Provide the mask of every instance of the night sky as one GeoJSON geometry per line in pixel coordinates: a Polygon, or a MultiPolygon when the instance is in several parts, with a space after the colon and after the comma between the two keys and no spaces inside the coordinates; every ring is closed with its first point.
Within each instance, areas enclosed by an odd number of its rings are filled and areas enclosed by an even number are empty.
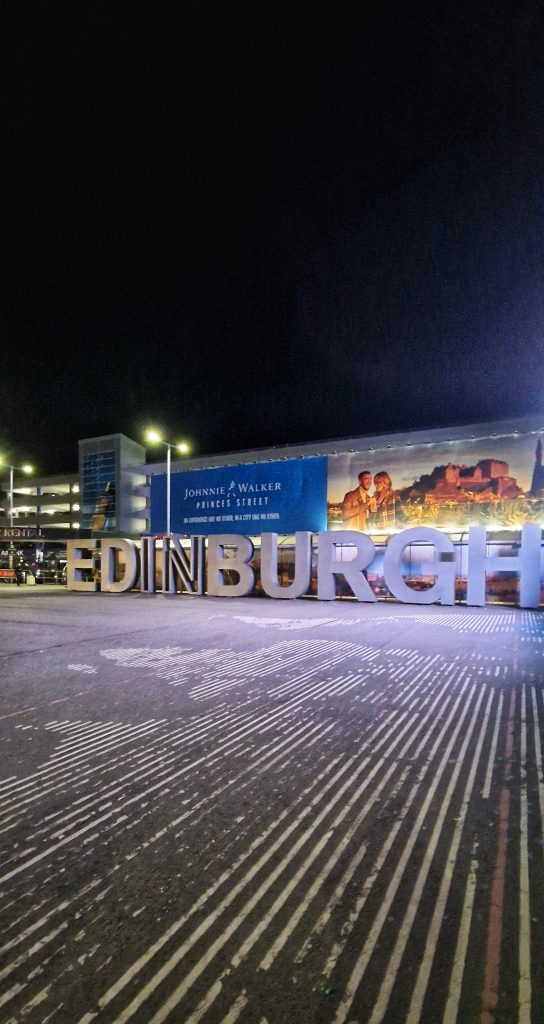
{"type": "Polygon", "coordinates": [[[77,438],[120,431],[138,439],[150,423],[162,425],[171,439],[191,438],[198,454],[420,426],[444,425],[544,412],[542,392],[544,361],[544,6],[540,3],[349,3],[283,2],[70,3],[7,4],[3,12],[2,310],[2,400],[0,404],[0,449],[14,460],[31,459],[43,473],[77,469],[77,438]]]}

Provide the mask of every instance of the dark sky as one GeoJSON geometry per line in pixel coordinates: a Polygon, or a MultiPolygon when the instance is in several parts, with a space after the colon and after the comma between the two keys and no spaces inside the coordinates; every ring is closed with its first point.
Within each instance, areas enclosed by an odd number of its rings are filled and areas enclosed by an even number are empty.
{"type": "Polygon", "coordinates": [[[7,4],[2,32],[3,96],[2,233],[2,400],[0,404],[0,448],[14,459],[32,459],[43,473],[77,468],[77,438],[118,431],[137,438],[147,423],[161,423],[171,438],[190,437],[199,453],[411,427],[466,422],[541,412],[544,359],[544,36],[542,3],[418,3],[214,2],[74,4],[7,4]]]}

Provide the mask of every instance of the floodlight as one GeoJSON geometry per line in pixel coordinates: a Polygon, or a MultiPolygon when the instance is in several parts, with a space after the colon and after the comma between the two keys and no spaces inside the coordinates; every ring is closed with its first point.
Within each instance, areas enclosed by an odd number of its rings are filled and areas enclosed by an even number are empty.
{"type": "Polygon", "coordinates": [[[157,430],[153,429],[148,429],[146,432],[146,439],[151,443],[158,443],[162,442],[162,438],[160,434],[157,430]]]}

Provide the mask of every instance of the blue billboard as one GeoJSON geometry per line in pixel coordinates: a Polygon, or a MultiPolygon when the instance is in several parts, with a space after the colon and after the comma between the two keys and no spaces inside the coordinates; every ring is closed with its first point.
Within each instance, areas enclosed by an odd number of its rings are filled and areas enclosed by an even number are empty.
{"type": "MultiPolygon", "coordinates": [[[[291,534],[298,530],[317,532],[326,529],[327,461],[325,456],[281,462],[251,464],[171,473],[171,530],[176,533],[194,535],[229,533],[259,535],[264,532],[291,534]]],[[[151,477],[151,534],[166,533],[166,474],[151,477]]]]}

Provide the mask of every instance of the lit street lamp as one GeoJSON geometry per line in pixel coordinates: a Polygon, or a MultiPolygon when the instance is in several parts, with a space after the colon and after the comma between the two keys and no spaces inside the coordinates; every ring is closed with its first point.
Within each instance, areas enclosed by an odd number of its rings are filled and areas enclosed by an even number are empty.
{"type": "Polygon", "coordinates": [[[170,537],[171,529],[171,454],[172,448],[187,456],[190,452],[190,447],[188,443],[184,441],[177,444],[173,444],[168,442],[163,439],[159,432],[153,429],[146,430],[146,437],[147,441],[153,444],[161,444],[165,446],[167,450],[166,471],[166,512],[167,516],[166,525],[166,534],[170,537]]]}

